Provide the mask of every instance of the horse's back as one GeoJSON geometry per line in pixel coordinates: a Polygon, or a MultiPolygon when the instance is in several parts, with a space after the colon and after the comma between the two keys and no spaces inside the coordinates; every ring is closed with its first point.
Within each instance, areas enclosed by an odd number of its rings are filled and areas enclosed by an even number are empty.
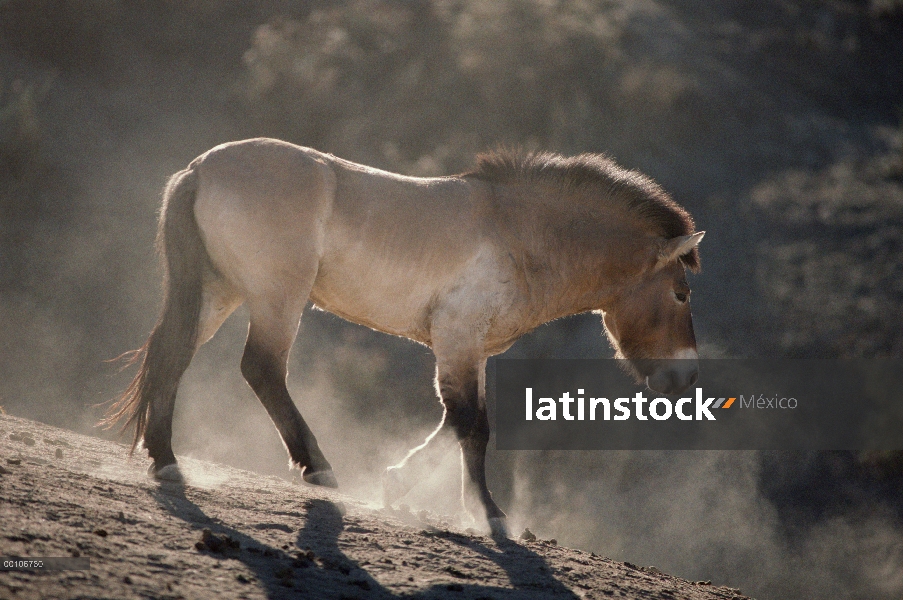
{"type": "Polygon", "coordinates": [[[318,306],[356,322],[421,341],[429,341],[429,313],[437,298],[454,285],[479,254],[483,236],[480,204],[485,201],[478,188],[462,178],[412,178],[370,168],[277,140],[256,139],[217,146],[193,163],[201,178],[194,212],[213,265],[244,297],[277,286],[282,294],[307,293],[318,306]]]}
{"type": "Polygon", "coordinates": [[[312,296],[318,305],[352,320],[392,333],[428,342],[428,318],[432,305],[454,282],[478,252],[483,234],[479,214],[480,194],[461,178],[416,178],[400,176],[338,160],[333,164],[336,175],[336,194],[318,277],[312,296]]]}

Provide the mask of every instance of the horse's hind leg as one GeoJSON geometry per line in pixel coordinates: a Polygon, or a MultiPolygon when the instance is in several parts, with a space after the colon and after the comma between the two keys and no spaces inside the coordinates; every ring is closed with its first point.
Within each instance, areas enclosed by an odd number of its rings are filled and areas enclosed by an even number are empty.
{"type": "MultiPolygon", "coordinates": [[[[171,445],[173,415],[178,383],[191,360],[189,356],[187,360],[175,366],[167,388],[154,396],[148,407],[147,426],[144,436],[144,445],[153,461],[148,471],[150,475],[162,480],[181,481],[181,477],[171,445]]],[[[198,334],[193,354],[214,335],[225,320],[241,303],[241,298],[227,287],[224,282],[209,274],[204,279],[202,290],[202,304],[198,324],[198,334]]]]}
{"type": "MultiPolygon", "coordinates": [[[[182,480],[171,445],[173,412],[177,391],[178,379],[173,384],[158,393],[148,406],[147,419],[147,424],[143,440],[144,446],[153,462],[148,469],[148,475],[162,480],[175,481],[182,480]]],[[[187,363],[184,368],[179,368],[177,374],[179,379],[187,367],[187,363]]]]}
{"type": "Polygon", "coordinates": [[[245,378],[266,409],[277,429],[288,451],[291,463],[303,471],[303,479],[309,483],[337,488],[337,483],[330,465],[321,452],[316,439],[295,405],[286,388],[287,362],[289,351],[293,342],[307,295],[298,300],[296,307],[286,308],[284,293],[274,296],[279,298],[278,302],[265,299],[249,299],[250,319],[249,333],[241,363],[241,369],[245,378]]]}
{"type": "Polygon", "coordinates": [[[203,300],[199,323],[196,350],[212,338],[229,316],[242,304],[243,300],[240,295],[219,276],[210,274],[204,279],[203,300]]]}

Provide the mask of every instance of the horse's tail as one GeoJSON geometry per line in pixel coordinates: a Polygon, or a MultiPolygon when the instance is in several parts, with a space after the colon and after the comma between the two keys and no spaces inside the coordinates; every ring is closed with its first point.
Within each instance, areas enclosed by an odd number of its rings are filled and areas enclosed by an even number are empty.
{"type": "Polygon", "coordinates": [[[131,453],[145,436],[152,402],[174,401],[179,380],[193,357],[196,348],[203,293],[203,275],[209,261],[194,215],[194,207],[198,181],[194,165],[172,176],[165,189],[156,242],[164,270],[164,304],[162,312],[148,339],[142,347],[121,356],[127,366],[140,362],[140,369],[123,393],[110,407],[100,424],[108,428],[123,420],[122,432],[135,423],[135,430],[131,453]]]}

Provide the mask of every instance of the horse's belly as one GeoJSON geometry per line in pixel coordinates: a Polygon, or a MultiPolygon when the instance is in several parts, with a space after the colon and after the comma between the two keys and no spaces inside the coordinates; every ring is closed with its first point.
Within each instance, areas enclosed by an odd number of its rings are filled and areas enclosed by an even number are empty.
{"type": "Polygon", "coordinates": [[[434,294],[435,287],[421,277],[404,273],[404,269],[397,266],[371,269],[364,273],[335,272],[329,265],[323,267],[311,293],[311,299],[317,307],[330,312],[348,320],[387,333],[406,337],[429,345],[429,307],[434,294]],[[397,282],[406,282],[402,286],[397,282]]]}

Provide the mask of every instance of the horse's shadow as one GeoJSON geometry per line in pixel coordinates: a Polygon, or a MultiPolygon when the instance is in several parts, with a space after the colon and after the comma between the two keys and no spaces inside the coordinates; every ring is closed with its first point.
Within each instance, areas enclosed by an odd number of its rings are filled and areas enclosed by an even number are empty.
{"type": "MultiPolygon", "coordinates": [[[[282,574],[290,572],[292,557],[282,549],[270,546],[209,516],[196,504],[186,496],[184,485],[176,483],[162,482],[149,493],[160,506],[173,516],[183,521],[199,532],[203,529],[209,529],[212,534],[221,537],[226,536],[239,544],[239,548],[224,547],[221,552],[202,550],[198,551],[208,552],[211,557],[223,560],[238,560],[253,572],[253,578],[236,578],[235,586],[258,584],[265,591],[267,598],[292,598],[291,582],[282,574]]],[[[202,535],[197,535],[191,542],[201,541],[202,535]]]]}
{"type": "MultiPolygon", "coordinates": [[[[210,554],[223,560],[238,560],[252,571],[257,583],[269,598],[425,598],[558,598],[577,599],[576,595],[553,576],[545,559],[525,547],[507,539],[497,539],[495,548],[469,537],[438,530],[432,533],[490,559],[506,572],[512,587],[501,587],[470,582],[438,584],[409,593],[395,593],[381,585],[365,568],[369,564],[350,559],[340,547],[339,537],[344,528],[342,512],[337,504],[324,499],[309,500],[305,505],[305,525],[298,533],[295,548],[288,551],[265,544],[210,517],[185,495],[183,485],[164,483],[150,493],[160,506],[172,515],[199,530],[206,528],[217,536],[227,536],[240,544],[240,549],[210,554]]],[[[253,585],[255,580],[238,580],[236,585],[253,585]]]]}

